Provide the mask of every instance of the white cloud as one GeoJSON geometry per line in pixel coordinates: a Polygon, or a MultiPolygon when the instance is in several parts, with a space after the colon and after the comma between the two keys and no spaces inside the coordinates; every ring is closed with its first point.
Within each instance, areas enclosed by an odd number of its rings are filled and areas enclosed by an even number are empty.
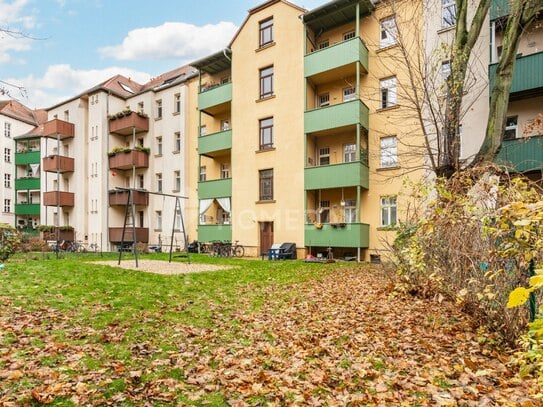
{"type": "MultiPolygon", "coordinates": [[[[25,88],[28,97],[20,101],[32,108],[40,108],[49,107],[64,100],[71,98],[117,74],[121,74],[134,80],[139,83],[144,83],[151,79],[149,75],[143,72],[120,67],[110,67],[102,69],[80,70],[74,68],[66,64],[50,65],[44,75],[40,77],[29,76],[21,78],[9,78],[5,81],[25,88]]],[[[17,94],[12,95],[17,98],[17,94]]]]}
{"type": "Polygon", "coordinates": [[[158,59],[178,58],[182,62],[187,62],[220,50],[228,44],[237,30],[237,26],[230,22],[221,22],[217,24],[209,24],[202,26],[196,26],[191,24],[179,22],[167,22],[159,26],[139,28],[129,32],[120,45],[109,46],[98,49],[101,55],[119,60],[158,59]]]}
{"type": "Polygon", "coordinates": [[[28,4],[28,0],[16,0],[9,2],[5,0],[0,0],[0,26],[4,29],[9,29],[17,31],[23,31],[26,29],[30,29],[34,27],[36,23],[36,17],[28,13],[25,14],[25,9],[28,4]]]}

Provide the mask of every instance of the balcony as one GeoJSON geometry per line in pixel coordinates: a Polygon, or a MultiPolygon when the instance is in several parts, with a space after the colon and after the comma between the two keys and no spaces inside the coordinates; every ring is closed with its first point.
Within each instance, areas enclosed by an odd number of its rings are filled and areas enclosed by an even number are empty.
{"type": "Polygon", "coordinates": [[[123,115],[119,114],[122,117],[117,117],[117,115],[111,116],[109,120],[109,129],[110,133],[115,134],[126,136],[127,135],[132,135],[134,131],[137,133],[145,132],[149,132],[149,118],[139,114],[135,112],[131,112],[123,115]]]}
{"type": "Polygon", "coordinates": [[[54,227],[54,230],[47,232],[42,232],[42,240],[55,240],[64,241],[62,240],[69,241],[75,241],[75,232],[73,228],[61,227],[54,227]]]}
{"type": "MultiPolygon", "coordinates": [[[[543,90],[543,71],[540,66],[543,66],[543,52],[540,52],[529,55],[517,57],[514,68],[512,85],[511,86],[511,100],[517,100],[525,94],[525,96],[530,96],[533,94],[541,93],[543,90]]],[[[490,78],[489,88],[491,91],[494,87],[494,82],[498,63],[489,66],[489,80],[490,78]]]]}
{"type": "Polygon", "coordinates": [[[347,224],[324,224],[320,229],[312,224],[305,224],[305,246],[312,247],[334,247],[369,248],[369,225],[360,223],[349,223],[347,224]]]}
{"type": "Polygon", "coordinates": [[[21,152],[15,153],[15,164],[18,165],[39,164],[41,156],[40,151],[30,151],[28,152],[21,152]]]}
{"type": "MultiPolygon", "coordinates": [[[[128,201],[128,191],[120,190],[109,190],[109,206],[126,206],[128,201]]],[[[141,191],[133,190],[132,195],[134,204],[138,206],[147,206],[149,203],[149,193],[146,191],[141,191]]]]}
{"type": "Polygon", "coordinates": [[[29,204],[21,203],[15,205],[15,215],[40,215],[40,204],[33,204],[35,203],[29,204]]]}
{"type": "Polygon", "coordinates": [[[74,138],[75,128],[74,124],[58,119],[54,119],[47,122],[40,126],[40,135],[44,137],[57,138],[61,139],[74,138]]]}
{"type": "Polygon", "coordinates": [[[232,196],[232,178],[228,178],[224,179],[210,181],[200,182],[198,184],[198,199],[207,199],[223,197],[228,197],[232,196]]]}
{"type": "Polygon", "coordinates": [[[212,115],[228,109],[228,105],[232,99],[232,82],[202,89],[198,96],[198,106],[200,110],[204,111],[204,110],[212,115]]]}
{"type": "Polygon", "coordinates": [[[70,192],[58,191],[43,192],[43,206],[53,206],[70,207],[74,207],[74,193],[70,192]]]}
{"type": "MultiPolygon", "coordinates": [[[[133,228],[131,226],[127,226],[125,230],[124,239],[122,239],[123,235],[123,227],[109,227],[109,241],[113,243],[130,242],[134,242],[133,232],[133,228]]],[[[136,237],[136,242],[149,243],[149,229],[142,227],[135,227],[136,237]]]]}
{"type": "Polygon", "coordinates": [[[124,151],[115,153],[109,157],[109,165],[110,169],[125,170],[132,169],[133,165],[136,168],[149,168],[149,154],[143,151],[137,150],[128,150],[124,151]]]}
{"type": "Polygon", "coordinates": [[[203,242],[209,242],[217,240],[222,241],[232,241],[232,225],[198,225],[198,241],[203,242]]]}
{"type": "Polygon", "coordinates": [[[351,101],[306,111],[304,115],[304,119],[305,133],[311,133],[360,123],[364,128],[368,129],[369,123],[369,109],[362,101],[358,100],[351,101]]]}
{"type": "Polygon", "coordinates": [[[40,178],[20,178],[15,180],[15,189],[18,190],[39,190],[40,188],[40,178]]]}
{"type": "Polygon", "coordinates": [[[356,186],[360,186],[366,189],[369,189],[369,171],[367,165],[359,161],[354,162],[328,165],[324,166],[306,167],[304,173],[304,186],[305,190],[310,190],[334,188],[356,186]]]}
{"type": "Polygon", "coordinates": [[[368,73],[368,49],[359,37],[358,37],[321,49],[317,50],[305,56],[304,61],[304,74],[306,78],[311,77],[313,83],[316,84],[327,82],[334,78],[339,78],[356,75],[356,67],[355,63],[360,63],[364,71],[368,73]]]}
{"type": "Polygon", "coordinates": [[[57,155],[50,155],[42,159],[42,167],[43,171],[50,172],[61,172],[59,173],[74,172],[74,159],[69,157],[57,155]]]}
{"type": "Polygon", "coordinates": [[[512,171],[520,173],[534,171],[543,169],[543,136],[537,136],[504,141],[499,152],[494,160],[497,164],[505,166],[512,171]]]}
{"type": "Polygon", "coordinates": [[[491,0],[490,9],[490,20],[492,21],[497,19],[508,15],[510,11],[510,0],[491,0]]]}
{"type": "Polygon", "coordinates": [[[203,136],[198,138],[198,154],[205,155],[211,157],[218,156],[224,154],[228,150],[232,148],[232,130],[228,130],[203,136]]]}

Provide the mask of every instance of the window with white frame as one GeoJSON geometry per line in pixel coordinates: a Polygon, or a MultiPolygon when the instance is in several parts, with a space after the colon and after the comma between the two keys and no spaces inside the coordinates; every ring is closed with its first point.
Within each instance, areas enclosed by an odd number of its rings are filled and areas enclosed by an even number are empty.
{"type": "Polygon", "coordinates": [[[353,162],[356,160],[356,144],[346,144],[343,146],[344,156],[344,163],[353,162]]]}
{"type": "Polygon", "coordinates": [[[330,149],[329,147],[319,148],[319,157],[318,155],[319,161],[319,165],[329,165],[330,163],[330,149]]]}
{"type": "Polygon", "coordinates": [[[356,201],[354,200],[345,200],[344,213],[344,222],[347,223],[356,223],[356,201]]]}
{"type": "Polygon", "coordinates": [[[70,116],[69,110],[65,110],[64,113],[64,121],[69,122],[70,116]]]}
{"type": "Polygon", "coordinates": [[[226,179],[230,178],[230,164],[228,163],[222,163],[221,166],[221,179],[226,179]]]}
{"type": "Polygon", "coordinates": [[[349,87],[343,89],[343,102],[346,102],[357,99],[356,98],[356,91],[355,87],[349,87]]]}
{"type": "Polygon", "coordinates": [[[318,44],[318,49],[323,49],[329,47],[330,44],[328,39],[324,40],[321,40],[318,44]]]}
{"type": "Polygon", "coordinates": [[[398,165],[397,148],[397,137],[393,136],[383,137],[380,140],[380,168],[386,168],[395,167],[398,165]]]}
{"type": "Polygon", "coordinates": [[[161,119],[163,114],[162,100],[160,99],[155,102],[156,104],[156,113],[155,118],[157,119],[161,119]]]}
{"type": "Polygon", "coordinates": [[[4,187],[7,188],[11,188],[11,174],[4,174],[4,187]]]}
{"type": "Polygon", "coordinates": [[[441,70],[442,78],[446,81],[449,77],[451,73],[451,65],[450,61],[443,61],[442,63],[441,70]]]}
{"type": "Polygon", "coordinates": [[[456,0],[442,0],[442,28],[446,28],[451,27],[456,25],[456,0]]]}
{"type": "Polygon", "coordinates": [[[174,226],[175,230],[180,231],[181,229],[181,210],[179,209],[178,208],[175,212],[174,226]]]}
{"type": "Polygon", "coordinates": [[[158,136],[160,137],[156,137],[156,147],[157,155],[159,156],[163,155],[162,154],[163,141],[162,136],[158,136]]]}
{"type": "Polygon", "coordinates": [[[394,226],[397,222],[397,198],[394,196],[385,196],[381,198],[381,227],[394,226]]]}
{"type": "Polygon", "coordinates": [[[144,102],[139,102],[138,105],[138,112],[140,113],[144,113],[144,102]]]}
{"type": "Polygon", "coordinates": [[[511,116],[506,118],[506,122],[504,138],[505,140],[509,140],[517,138],[518,122],[518,116],[511,116]]]}
{"type": "Polygon", "coordinates": [[[271,17],[259,23],[259,45],[260,47],[264,46],[273,42],[273,17],[271,17]]]}
{"type": "Polygon", "coordinates": [[[207,135],[207,129],[206,125],[202,125],[201,127],[200,125],[200,136],[203,136],[207,135]]]}
{"type": "Polygon", "coordinates": [[[177,192],[181,190],[181,174],[180,170],[176,170],[175,172],[174,170],[174,191],[177,192]]]}
{"type": "Polygon", "coordinates": [[[4,151],[4,158],[5,162],[10,163],[11,161],[11,149],[9,148],[5,148],[4,151]]]}
{"type": "Polygon", "coordinates": [[[317,219],[318,223],[329,223],[330,221],[330,201],[328,200],[321,200],[320,203],[319,208],[317,212],[317,219]]]}
{"type": "Polygon", "coordinates": [[[180,132],[175,132],[174,135],[174,152],[180,152],[181,150],[181,136],[180,132]]]}
{"type": "Polygon", "coordinates": [[[396,44],[397,40],[397,29],[395,17],[391,16],[380,21],[380,47],[383,48],[396,44]]]}
{"type": "Polygon", "coordinates": [[[5,122],[4,126],[4,130],[5,136],[6,137],[10,138],[11,136],[11,123],[5,122]]]}
{"type": "Polygon", "coordinates": [[[174,113],[180,113],[181,111],[181,96],[179,93],[174,95],[174,113]]]}
{"type": "Polygon", "coordinates": [[[322,94],[318,95],[318,107],[325,107],[330,105],[330,97],[329,93],[324,93],[326,94],[322,94]]]}
{"type": "Polygon", "coordinates": [[[156,179],[156,184],[157,192],[162,192],[163,187],[162,182],[162,173],[158,173],[155,175],[156,179]]]}
{"type": "Polygon", "coordinates": [[[346,41],[350,39],[355,38],[356,34],[357,33],[353,30],[343,34],[343,40],[346,41]]]}
{"type": "Polygon", "coordinates": [[[220,121],[220,125],[221,131],[226,131],[230,129],[229,122],[229,120],[225,119],[220,121]]]}
{"type": "Polygon", "coordinates": [[[382,108],[386,108],[394,106],[397,104],[397,100],[396,77],[391,77],[384,79],[380,80],[380,97],[381,101],[380,106],[382,108]]]}
{"type": "Polygon", "coordinates": [[[140,189],[144,189],[145,185],[145,179],[143,174],[138,174],[138,185],[140,189]]]}
{"type": "Polygon", "coordinates": [[[4,212],[7,213],[11,212],[11,199],[4,199],[4,212]]]}
{"type": "Polygon", "coordinates": [[[155,211],[155,229],[158,230],[162,230],[162,211],[155,211]]]}
{"type": "Polygon", "coordinates": [[[200,168],[199,181],[201,182],[205,182],[207,179],[207,171],[206,166],[201,166],[200,168]]]}

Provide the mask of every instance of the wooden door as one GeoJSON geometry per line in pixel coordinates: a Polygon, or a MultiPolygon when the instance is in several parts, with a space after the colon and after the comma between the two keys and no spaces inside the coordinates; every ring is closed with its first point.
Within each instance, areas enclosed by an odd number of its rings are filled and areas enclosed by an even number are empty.
{"type": "Polygon", "coordinates": [[[273,222],[259,222],[260,234],[260,255],[267,253],[271,247],[273,243],[273,222]]]}

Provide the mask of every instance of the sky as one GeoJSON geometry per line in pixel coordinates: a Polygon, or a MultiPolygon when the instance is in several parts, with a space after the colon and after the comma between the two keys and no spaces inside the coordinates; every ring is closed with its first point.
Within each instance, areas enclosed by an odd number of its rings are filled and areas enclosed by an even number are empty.
{"type": "MultiPolygon", "coordinates": [[[[74,96],[116,74],[122,74],[140,83],[144,83],[153,77],[196,60],[224,48],[229,42],[247,15],[248,10],[264,2],[264,0],[0,0],[0,81],[25,88],[23,94],[16,88],[5,85],[11,96],[31,108],[46,108],[74,96]],[[24,36],[6,34],[6,30],[24,33],[24,36]]],[[[323,5],[328,0],[290,0],[295,4],[310,9],[323,5]]]]}

